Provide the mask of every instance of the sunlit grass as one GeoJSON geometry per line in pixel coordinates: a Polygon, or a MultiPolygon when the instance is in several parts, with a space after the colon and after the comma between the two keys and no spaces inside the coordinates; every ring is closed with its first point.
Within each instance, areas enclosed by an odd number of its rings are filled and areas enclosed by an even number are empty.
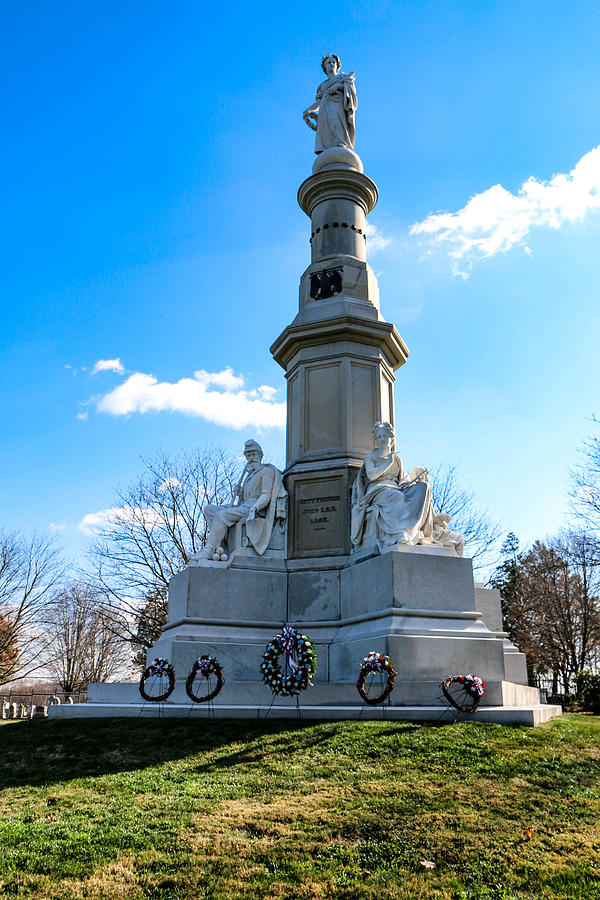
{"type": "Polygon", "coordinates": [[[600,898],[600,720],[570,715],[535,730],[464,722],[443,727],[378,721],[310,724],[300,722],[223,722],[164,720],[23,721],[3,729],[0,738],[0,895],[45,898],[328,898],[600,898]]]}

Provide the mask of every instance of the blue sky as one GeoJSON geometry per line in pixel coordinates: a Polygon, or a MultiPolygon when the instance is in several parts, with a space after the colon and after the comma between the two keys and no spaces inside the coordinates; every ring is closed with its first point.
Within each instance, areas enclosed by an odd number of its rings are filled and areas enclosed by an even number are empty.
{"type": "Polygon", "coordinates": [[[358,73],[357,150],[380,192],[368,258],[380,280],[382,312],[397,325],[412,353],[396,382],[397,442],[406,465],[456,463],[484,508],[527,542],[555,531],[564,523],[568,474],[598,406],[600,187],[600,126],[600,33],[597,4],[590,2],[351,2],[213,5],[199,2],[3,3],[1,49],[3,210],[1,229],[3,338],[0,348],[1,525],[26,531],[60,526],[60,539],[71,553],[81,552],[87,539],[79,526],[85,516],[114,505],[114,485],[130,483],[141,470],[140,456],[211,442],[236,450],[255,434],[273,462],[285,461],[280,408],[286,394],[283,375],[267,347],[296,313],[298,280],[309,261],[309,222],[296,203],[296,191],[313,162],[313,136],[301,118],[321,78],[320,57],[329,50],[340,54],[344,70],[358,73]]]}

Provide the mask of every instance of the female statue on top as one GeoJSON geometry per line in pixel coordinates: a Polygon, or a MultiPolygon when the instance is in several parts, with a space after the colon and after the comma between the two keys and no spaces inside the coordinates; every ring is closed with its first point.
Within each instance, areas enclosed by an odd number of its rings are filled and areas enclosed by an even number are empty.
{"type": "Polygon", "coordinates": [[[341,64],[339,57],[334,54],[328,54],[323,59],[321,65],[327,77],[318,87],[315,102],[304,111],[303,116],[306,123],[316,132],[315,154],[332,147],[344,147],[353,151],[355,136],[354,114],[357,107],[357,100],[354,82],[354,72],[348,74],[340,72],[341,64]]]}
{"type": "MultiPolygon", "coordinates": [[[[437,533],[444,529],[436,523],[439,517],[434,514],[427,469],[423,467],[414,468],[409,476],[405,471],[401,460],[394,450],[394,430],[388,422],[374,424],[372,431],[378,446],[366,456],[364,463],[354,484],[352,493],[351,538],[355,547],[377,545],[381,551],[392,549],[397,543],[416,544],[437,544],[448,547],[453,554],[462,556],[463,548],[461,536],[446,530],[447,539],[441,540],[437,533]],[[450,535],[459,539],[453,542],[448,539],[450,535]]],[[[447,520],[444,524],[447,530],[447,520]]]]}

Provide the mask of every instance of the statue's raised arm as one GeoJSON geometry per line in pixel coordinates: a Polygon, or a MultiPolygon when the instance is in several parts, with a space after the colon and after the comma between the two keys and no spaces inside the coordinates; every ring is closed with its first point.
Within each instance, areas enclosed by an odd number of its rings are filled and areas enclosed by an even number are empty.
{"type": "Polygon", "coordinates": [[[354,82],[355,72],[347,74],[340,71],[341,65],[339,57],[334,54],[327,54],[322,61],[322,67],[327,77],[318,87],[315,101],[303,113],[304,121],[316,132],[315,153],[319,153],[331,147],[343,147],[353,151],[355,138],[355,128],[354,115],[358,104],[354,82]]]}

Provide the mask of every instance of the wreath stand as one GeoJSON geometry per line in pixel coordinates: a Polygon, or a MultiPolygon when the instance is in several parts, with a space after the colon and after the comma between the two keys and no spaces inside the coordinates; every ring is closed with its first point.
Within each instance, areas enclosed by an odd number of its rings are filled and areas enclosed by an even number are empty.
{"type": "MultiPolygon", "coordinates": [[[[214,701],[210,700],[204,705],[207,711],[206,720],[215,720],[216,718],[214,706],[214,701]]],[[[193,712],[196,707],[193,701],[190,705],[187,718],[190,718],[193,712]]],[[[199,716],[198,718],[203,718],[199,716]]]]}
{"type": "MultiPolygon", "coordinates": [[[[376,705],[382,710],[382,719],[387,721],[387,708],[390,704],[390,694],[388,697],[379,704],[376,705]]],[[[380,693],[384,693],[383,692],[387,683],[387,677],[385,677],[383,672],[375,673],[374,671],[373,676],[379,675],[379,681],[380,693]]],[[[372,709],[375,707],[363,700],[358,716],[359,721],[367,708],[372,709]]],[[[373,677],[369,682],[367,692],[370,694],[371,689],[376,679],[373,677]]]]}
{"type": "Polygon", "coordinates": [[[225,681],[222,668],[215,658],[204,655],[195,662],[186,680],[186,692],[191,702],[188,714],[190,718],[195,705],[205,704],[207,711],[207,719],[216,719],[214,699],[220,692],[225,681]],[[201,683],[206,683],[206,695],[198,696],[194,691],[194,682],[199,673],[201,683]]]}
{"type": "MultiPolygon", "coordinates": [[[[211,699],[201,704],[191,700],[187,717],[190,718],[195,708],[199,708],[199,713],[203,706],[207,711],[206,719],[216,719],[214,704],[214,698],[211,699]]],[[[211,680],[213,676],[208,676],[208,685],[211,691],[213,687],[211,680]]]]}
{"type": "Polygon", "coordinates": [[[436,705],[442,707],[439,717],[439,722],[446,721],[445,716],[453,724],[458,721],[458,710],[451,705],[443,694],[440,694],[436,699],[436,705]]]}
{"type": "MultiPolygon", "coordinates": [[[[270,687],[273,695],[264,719],[269,717],[276,695],[294,696],[296,701],[296,717],[302,718],[299,696],[300,692],[310,686],[316,669],[316,653],[312,641],[293,627],[284,624],[281,630],[266,646],[260,666],[263,682],[270,687]],[[282,672],[279,660],[283,656],[285,660],[282,672]]],[[[256,713],[260,719],[260,707],[256,713]]]]}
{"type": "MultiPolygon", "coordinates": [[[[295,693],[296,709],[296,717],[302,719],[299,693],[295,693]]],[[[289,662],[289,654],[285,653],[285,665],[283,675],[285,677],[291,669],[289,662]]],[[[264,718],[267,719],[270,713],[277,695],[274,692],[271,701],[264,718]]],[[[257,712],[260,719],[260,708],[257,712]]]]}
{"type": "MultiPolygon", "coordinates": [[[[138,718],[141,717],[147,705],[150,710],[153,704],[157,707],[157,718],[165,718],[165,706],[166,700],[162,700],[150,701],[145,698],[138,714],[138,718]]],[[[162,675],[152,675],[151,688],[155,686],[157,679],[160,683],[164,678],[168,678],[168,676],[162,675]]]]}
{"type": "Polygon", "coordinates": [[[485,683],[479,678],[482,687],[481,693],[477,693],[466,681],[467,676],[454,675],[456,676],[450,676],[441,684],[442,692],[442,696],[438,698],[438,702],[445,704],[447,708],[443,711],[440,717],[441,718],[447,714],[453,714],[453,722],[457,721],[459,712],[468,713],[473,713],[478,709],[481,698],[485,689],[485,683]]]}
{"type": "Polygon", "coordinates": [[[387,720],[387,713],[386,706],[390,706],[390,696],[394,688],[397,673],[392,665],[388,656],[372,649],[362,661],[356,686],[359,694],[363,701],[358,717],[360,719],[366,707],[382,707],[382,719],[387,720]],[[375,675],[379,675],[379,693],[374,695],[371,693],[374,686],[377,682],[375,675]]]}

